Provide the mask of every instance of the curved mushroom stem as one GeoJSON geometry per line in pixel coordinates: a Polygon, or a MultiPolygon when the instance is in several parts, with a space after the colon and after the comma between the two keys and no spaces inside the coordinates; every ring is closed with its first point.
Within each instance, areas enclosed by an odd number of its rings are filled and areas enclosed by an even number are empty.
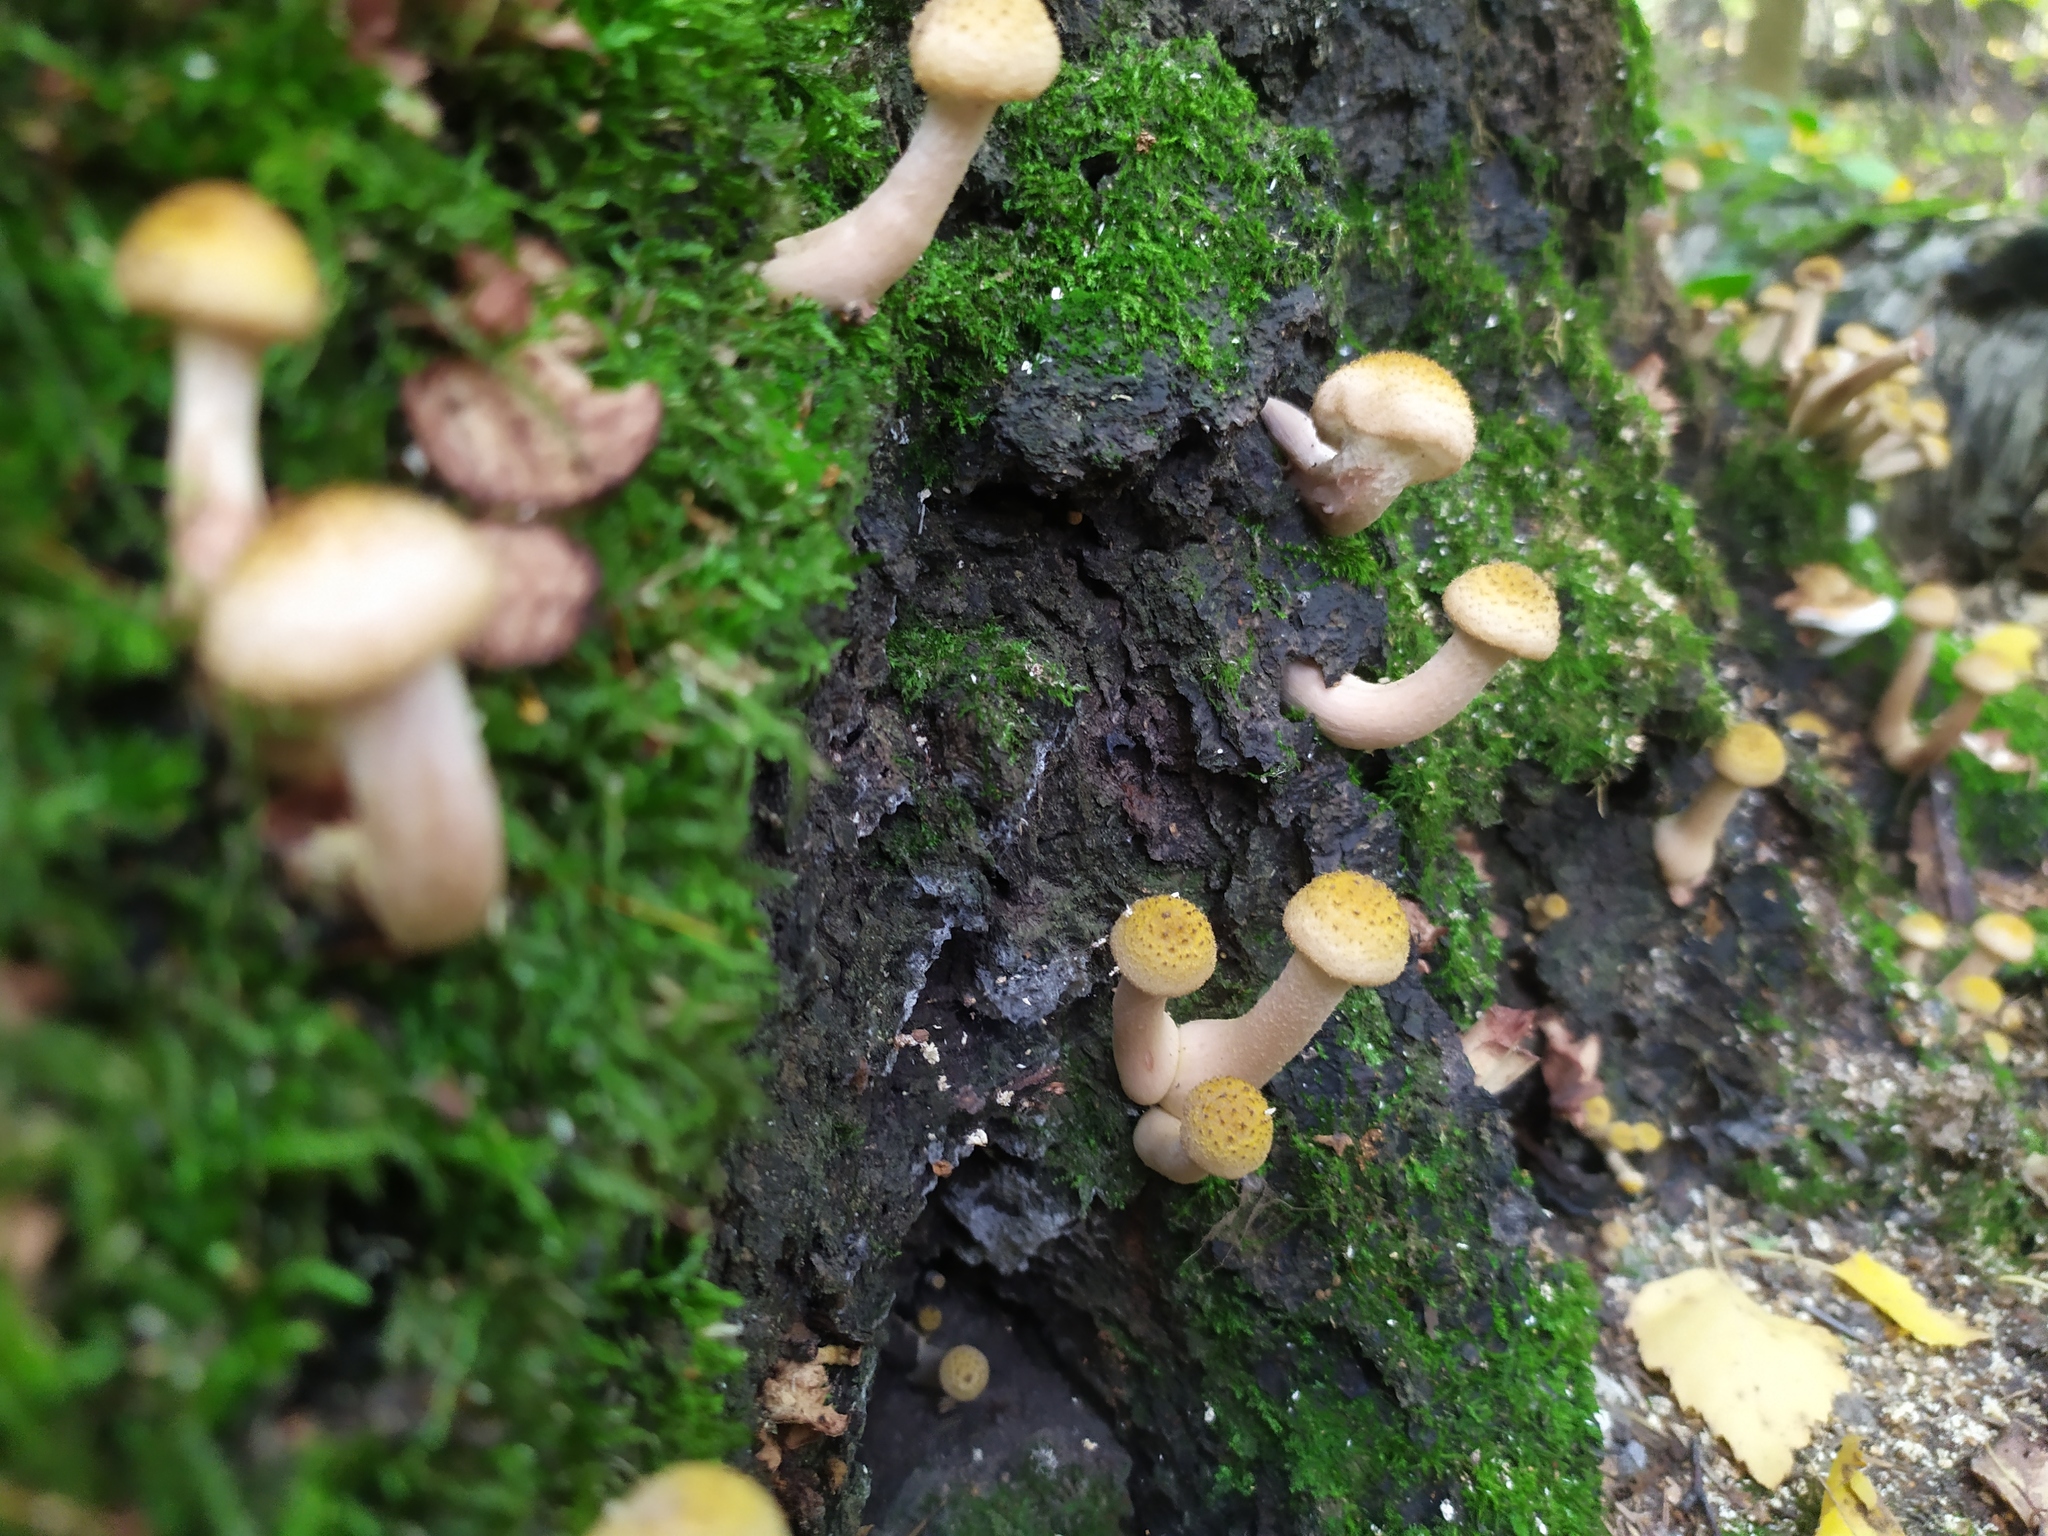
{"type": "Polygon", "coordinates": [[[1930,336],[1922,330],[1876,355],[1858,359],[1831,375],[1815,380],[1802,392],[1792,410],[1788,426],[1796,436],[1819,437],[1839,424],[1848,405],[1872,386],[1904,368],[1925,360],[1931,348],[1930,336]]]}
{"type": "Polygon", "coordinates": [[[1209,1175],[1189,1156],[1181,1143],[1181,1119],[1155,1106],[1142,1115],[1133,1132],[1133,1150],[1148,1168],[1178,1183],[1193,1185],[1209,1175]]]}
{"type": "Polygon", "coordinates": [[[170,531],[171,599],[176,611],[193,612],[231,566],[262,523],[269,507],[258,446],[261,375],[261,351],[229,335],[185,326],[176,331],[173,393],[168,437],[166,513],[170,531]]]}
{"type": "Polygon", "coordinates": [[[901,157],[881,184],[858,207],[820,227],[778,242],[775,256],[761,268],[762,281],[777,295],[810,297],[836,313],[860,320],[871,318],[883,294],[912,267],[930,243],[994,117],[996,105],[933,96],[901,157]]]}
{"type": "Polygon", "coordinates": [[[1713,867],[1719,840],[1727,820],[1744,791],[1744,787],[1716,773],[1686,810],[1660,819],[1654,826],[1653,846],[1672,901],[1679,907],[1688,906],[1713,867]]]}
{"type": "Polygon", "coordinates": [[[1178,1118],[1184,1109],[1188,1093],[1201,1083],[1217,1077],[1235,1077],[1260,1088],[1308,1045],[1350,988],[1297,951],[1252,1009],[1237,1018],[1196,1020],[1179,1027],[1178,1070],[1171,1088],[1158,1102],[1165,1112],[1178,1118]]]}
{"type": "Polygon", "coordinates": [[[1120,980],[1113,1001],[1113,1054],[1122,1088],[1129,1099],[1141,1105],[1157,1104],[1172,1085],[1180,1061],[1179,1028],[1166,1010],[1166,998],[1142,991],[1126,978],[1120,980]]]}
{"type": "Polygon", "coordinates": [[[1909,778],[1925,771],[1945,759],[1975,722],[1985,702],[1985,696],[1964,689],[1958,698],[1936,717],[1925,736],[1912,750],[1903,754],[1895,761],[1890,753],[1884,754],[1888,765],[1909,778]]]}
{"type": "Polygon", "coordinates": [[[1767,310],[1760,314],[1743,336],[1738,348],[1739,355],[1744,363],[1753,368],[1764,368],[1770,361],[1781,343],[1787,315],[1783,311],[1767,310]]]}
{"type": "Polygon", "coordinates": [[[387,937],[400,950],[419,951],[448,947],[482,930],[503,890],[505,877],[502,815],[495,783],[460,668],[444,656],[384,692],[338,712],[336,736],[361,838],[353,875],[359,897],[387,937]]]}
{"type": "Polygon", "coordinates": [[[1910,758],[1923,743],[1913,719],[1914,707],[1933,665],[1940,630],[1916,626],[1898,666],[1872,716],[1870,739],[1886,762],[1895,767],[1910,758]]]}
{"type": "Polygon", "coordinates": [[[1485,689],[1510,654],[1456,631],[1426,663],[1402,680],[1374,683],[1349,675],[1334,686],[1327,685],[1318,666],[1290,661],[1284,676],[1284,692],[1288,702],[1314,715],[1323,733],[1340,746],[1358,750],[1375,750],[1404,744],[1426,736],[1455,717],[1485,689]]]}

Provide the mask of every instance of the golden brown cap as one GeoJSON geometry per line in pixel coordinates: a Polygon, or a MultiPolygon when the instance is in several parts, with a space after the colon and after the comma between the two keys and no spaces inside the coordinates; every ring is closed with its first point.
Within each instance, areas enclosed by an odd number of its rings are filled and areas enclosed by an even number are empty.
{"type": "Polygon", "coordinates": [[[587,1536],[788,1536],[789,1527],[777,1503],[765,1488],[742,1472],[716,1462],[697,1461],[676,1464],[641,1481],[624,1496],[608,1504],[587,1536]]]}
{"type": "Polygon", "coordinates": [[[1995,978],[1979,975],[1969,975],[1955,981],[1950,988],[1951,994],[1959,1010],[1967,1014],[1984,1017],[1994,1016],[2004,1004],[2005,992],[1995,978]]]}
{"type": "Polygon", "coordinates": [[[1860,322],[1846,322],[1837,329],[1833,345],[1842,351],[1861,357],[1876,356],[1888,351],[1893,344],[1892,339],[1867,324],[1860,322]]]}
{"type": "Polygon", "coordinates": [[[1930,582],[1916,586],[1908,592],[1901,605],[1904,616],[1918,628],[1947,630],[1955,624],[1960,614],[1960,603],[1955,590],[1946,583],[1930,582]]]}
{"type": "Polygon", "coordinates": [[[1711,757],[1714,769],[1721,777],[1746,788],[1760,788],[1775,783],[1784,773],[1787,761],[1783,744],[1775,732],[1760,724],[1746,722],[1734,726],[1713,745],[1711,757]]]}
{"type": "Polygon", "coordinates": [[[1972,925],[1971,934],[1975,946],[2005,964],[2022,965],[2032,958],[2035,950],[2035,934],[2029,923],[2021,917],[2003,912],[1992,912],[1981,917],[1972,925]]]}
{"type": "Polygon", "coordinates": [[[1263,1164],[1272,1149],[1273,1125],[1265,1098],[1253,1084],[1235,1077],[1218,1077],[1201,1083],[1189,1091],[1181,1120],[1181,1146],[1192,1161],[1211,1175],[1233,1180],[1245,1177],[1263,1164]]]}
{"type": "Polygon", "coordinates": [[[1845,275],[1842,265],[1835,257],[1820,254],[1802,261],[1794,268],[1793,279],[1795,286],[1825,292],[1838,291],[1843,283],[1845,275]]]}
{"type": "Polygon", "coordinates": [[[2006,659],[1993,651],[1976,648],[1958,660],[1952,674],[1957,686],[1981,697],[1995,697],[2011,692],[2020,686],[2025,678],[2006,659]]]}
{"type": "Polygon", "coordinates": [[[1773,283],[1766,286],[1757,296],[1757,305],[1760,310],[1782,312],[1789,311],[1793,306],[1797,292],[1789,285],[1784,283],[1773,283]]]}
{"type": "Polygon", "coordinates": [[[1946,432],[1950,422],[1950,415],[1946,403],[1937,397],[1924,396],[1910,400],[1908,407],[1909,416],[1914,427],[1921,431],[1938,434],[1946,432]]]}
{"type": "Polygon", "coordinates": [[[908,49],[914,78],[928,94],[988,103],[1033,100],[1043,93],[1056,77],[1061,63],[1060,41],[1041,0],[929,0],[912,23],[908,49]]]}
{"type": "Polygon", "coordinates": [[[1130,905],[1111,928],[1110,947],[1119,971],[1139,990],[1157,997],[1178,998],[1198,990],[1212,975],[1218,959],[1214,932],[1204,913],[1180,896],[1151,896],[1130,905]]]}
{"type": "Polygon", "coordinates": [[[257,344],[300,339],[318,329],[326,310],[318,273],[302,235],[284,214],[243,184],[203,180],[172,190],[145,208],[124,233],[115,256],[113,279],[122,301],[135,312],[160,316],[177,324],[230,333],[257,344]]]}
{"type": "Polygon", "coordinates": [[[1930,912],[1920,911],[1911,914],[1900,920],[1895,930],[1901,942],[1915,949],[1934,951],[1944,947],[1948,938],[1947,924],[1930,912]]]}
{"type": "Polygon", "coordinates": [[[1945,468],[1952,462],[1953,454],[1949,441],[1945,436],[1934,433],[1923,433],[1916,439],[1923,461],[1928,468],[1937,470],[1945,468]]]}
{"type": "Polygon", "coordinates": [[[1990,652],[2004,660],[2017,671],[2030,673],[2043,641],[2041,633],[2029,625],[2009,622],[1994,626],[1976,638],[1973,648],[1990,652]]]}
{"type": "Polygon", "coordinates": [[[1397,444],[1420,464],[1416,481],[1436,480],[1452,474],[1469,459],[1476,443],[1476,426],[1467,394],[1455,376],[1429,358],[1392,350],[1362,357],[1336,370],[1319,386],[1310,414],[1323,441],[1339,447],[1360,436],[1397,444]]]}
{"type": "Polygon", "coordinates": [[[939,1384],[946,1396],[962,1403],[974,1401],[985,1391],[990,1379],[990,1365],[984,1353],[971,1345],[961,1344],[949,1349],[941,1359],[938,1369],[939,1384]]]}
{"type": "Polygon", "coordinates": [[[434,658],[455,651],[484,626],[496,595],[497,565],[467,524],[437,503],[409,492],[374,486],[337,486],[315,494],[261,530],[209,602],[197,646],[204,670],[228,689],[265,703],[316,706],[337,704],[380,690],[434,658]]]}
{"type": "Polygon", "coordinates": [[[1291,897],[1283,915],[1283,926],[1291,942],[1304,957],[1325,972],[1353,986],[1379,987],[1397,978],[1407,964],[1410,941],[1409,921],[1392,891],[1375,879],[1352,871],[1338,870],[1317,877],[1291,897]]]}
{"type": "Polygon", "coordinates": [[[1544,660],[1553,654],[1560,639],[1560,610],[1553,590],[1540,574],[1516,562],[1498,561],[1474,567],[1452,581],[1443,595],[1444,613],[1459,630],[1480,642],[1529,660],[1544,660]]]}

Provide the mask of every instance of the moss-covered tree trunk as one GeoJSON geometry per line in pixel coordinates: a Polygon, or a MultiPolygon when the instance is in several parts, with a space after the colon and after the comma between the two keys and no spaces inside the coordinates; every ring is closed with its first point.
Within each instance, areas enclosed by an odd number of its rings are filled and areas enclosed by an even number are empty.
{"type": "Polygon", "coordinates": [[[1628,0],[1111,0],[1055,4],[1069,64],[1044,101],[1004,111],[934,248],[863,330],[766,299],[751,263],[878,179],[915,117],[903,2],[795,7],[744,0],[570,0],[564,7],[31,0],[0,13],[0,356],[12,415],[0,455],[0,1311],[0,1521],[161,1532],[574,1531],[630,1477],[677,1455],[755,1452],[804,1531],[1110,1530],[1127,1489],[1140,1531],[1585,1530],[1599,1527],[1588,1281],[1524,1252],[1533,1209],[1497,1107],[1474,1088],[1455,1035],[1491,996],[1498,945],[1457,831],[1497,821],[1510,762],[1553,784],[1604,786],[1639,759],[1645,718],[1694,725],[1715,579],[1661,470],[1655,421],[1608,361],[1601,297],[1648,154],[1644,37],[1628,0]],[[662,441],[634,479],[577,523],[606,571],[591,630],[562,663],[474,681],[507,808],[514,881],[502,928],[442,958],[393,957],[363,922],[285,894],[269,855],[281,811],[246,729],[195,682],[186,632],[161,606],[166,337],[113,302],[111,244],[149,197],[202,175],[249,179],[307,228],[334,302],[323,338],[272,357],[264,420],[267,476],[282,491],[427,474],[398,412],[398,382],[438,354],[503,348],[449,318],[460,253],[541,235],[570,259],[529,334],[572,310],[594,323],[598,384],[654,379],[667,405],[662,441]],[[1129,898],[1179,889],[1215,919],[1225,961],[1195,1009],[1233,1010],[1283,961],[1279,909],[1310,874],[1344,866],[1387,879],[1442,932],[1400,981],[1347,1007],[1275,1086],[1277,1153],[1255,1182],[1170,1189],[1139,1169],[1108,1060],[1106,927],[1129,898]],[[1313,540],[1254,415],[1269,392],[1303,400],[1339,357],[1386,346],[1427,352],[1464,379],[1482,416],[1475,462],[1350,541],[1313,540]],[[1279,707],[1277,669],[1291,651],[1370,674],[1412,668],[1436,645],[1433,600],[1469,564],[1512,555],[1552,574],[1568,642],[1414,749],[1354,759],[1279,707]],[[981,1403],[942,1415],[919,1381],[916,1311],[936,1342],[986,1342],[997,1378],[981,1403]],[[758,1424],[766,1396],[811,1423],[758,1424]]]}

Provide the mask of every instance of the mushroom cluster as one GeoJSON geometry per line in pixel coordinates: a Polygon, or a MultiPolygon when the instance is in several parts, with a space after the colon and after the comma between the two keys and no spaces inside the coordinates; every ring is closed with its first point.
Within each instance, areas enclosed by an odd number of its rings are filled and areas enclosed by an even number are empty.
{"type": "MultiPolygon", "coordinates": [[[[600,579],[593,557],[565,533],[543,524],[475,523],[416,493],[369,485],[336,485],[303,497],[273,518],[258,441],[262,357],[268,346],[311,336],[327,309],[312,254],[289,218],[245,185],[211,180],[177,188],[143,210],[124,235],[115,258],[115,290],[131,310],[170,321],[175,337],[166,503],[172,608],[196,622],[198,661],[211,688],[255,708],[264,765],[305,799],[332,798],[334,814],[297,831],[278,848],[288,878],[321,906],[356,901],[400,953],[443,949],[484,930],[502,899],[506,879],[502,809],[461,663],[520,668],[553,661],[575,642],[600,579]]],[[[651,447],[660,421],[660,396],[651,382],[608,394],[589,384],[560,335],[510,354],[511,383],[481,362],[444,360],[407,382],[404,402],[430,462],[448,483],[490,505],[513,503],[525,515],[584,502],[629,476],[651,447]]],[[[567,269],[567,259],[526,238],[513,264],[465,252],[466,323],[486,339],[508,340],[532,323],[532,286],[567,269]]]]}

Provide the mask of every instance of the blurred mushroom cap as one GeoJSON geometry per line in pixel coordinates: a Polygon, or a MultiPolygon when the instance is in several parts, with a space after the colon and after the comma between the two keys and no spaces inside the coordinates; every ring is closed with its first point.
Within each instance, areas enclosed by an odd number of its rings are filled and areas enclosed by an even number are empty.
{"type": "Polygon", "coordinates": [[[135,312],[159,316],[179,325],[230,333],[259,345],[309,336],[321,323],[326,309],[318,272],[302,234],[284,214],[245,185],[227,181],[200,181],[175,189],[146,207],[125,231],[116,252],[112,279],[123,302],[135,312]]]}

